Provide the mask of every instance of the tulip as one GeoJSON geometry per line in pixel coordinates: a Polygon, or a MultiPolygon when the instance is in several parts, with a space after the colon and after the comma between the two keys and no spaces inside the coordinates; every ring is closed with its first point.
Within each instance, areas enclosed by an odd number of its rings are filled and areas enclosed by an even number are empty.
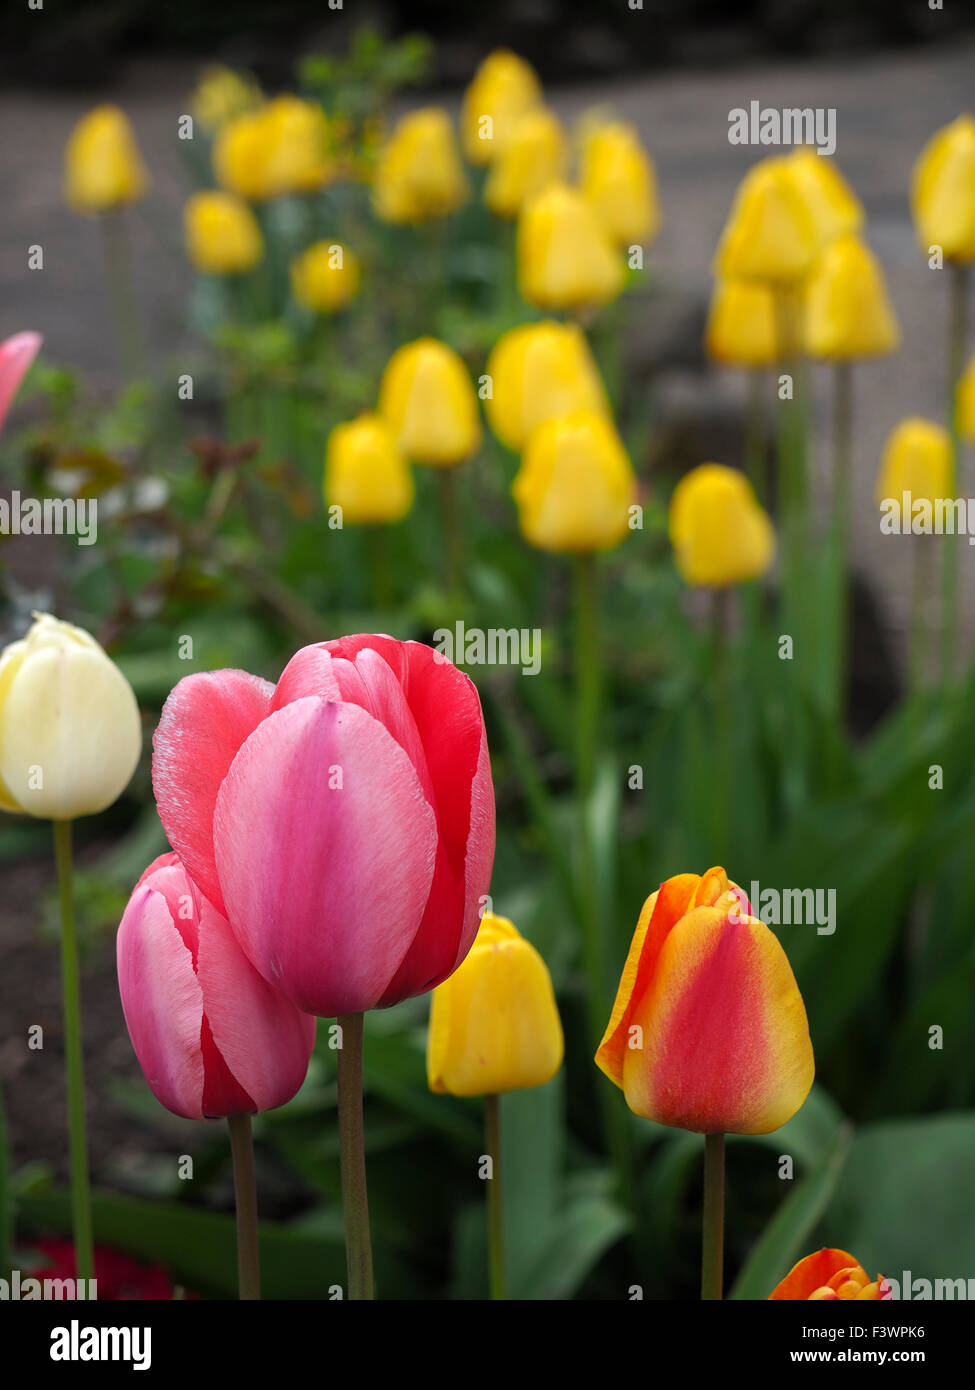
{"type": "MultiPolygon", "coordinates": [[[[959,435],[968,443],[975,444],[975,356],[959,381],[956,393],[956,425],[959,435]]],[[[0,388],[0,423],[2,423],[3,411],[3,401],[2,388],[0,388]]]]}
{"type": "Polygon", "coordinates": [[[898,325],[888,298],[882,270],[875,256],[857,236],[849,233],[834,240],[817,260],[807,286],[805,324],[806,351],[813,356],[837,361],[884,355],[897,351],[900,341],[898,325]]]}
{"type": "Polygon", "coordinates": [[[945,259],[963,264],[975,261],[975,118],[964,114],[937,132],[926,145],[914,168],[911,195],[912,208],[920,244],[925,253],[933,246],[940,247],[945,259]]]}
{"type": "Polygon", "coordinates": [[[799,1260],[769,1296],[769,1301],[889,1301],[892,1297],[890,1286],[881,1274],[873,1282],[853,1256],[840,1249],[824,1248],[799,1260]]]}
{"type": "Polygon", "coordinates": [[[373,186],[373,204],[378,218],[389,223],[421,223],[449,215],[465,202],[468,188],[449,115],[441,108],[427,107],[413,112],[401,119],[379,156],[373,186]]]}
{"type": "Polygon", "coordinates": [[[789,174],[812,219],[814,234],[820,246],[824,247],[838,237],[858,232],[862,227],[865,219],[862,205],[837,168],[833,160],[808,147],[799,147],[785,161],[789,174]]]}
{"type": "Polygon", "coordinates": [[[199,271],[217,275],[235,275],[249,271],[259,262],[263,254],[263,240],[258,223],[248,204],[236,195],[217,190],[193,194],[184,209],[184,223],[188,256],[199,271]]]}
{"type": "Polygon", "coordinates": [[[817,224],[792,175],[789,159],[782,157],[764,159],[752,168],[742,181],[719,243],[715,259],[715,273],[724,278],[755,279],[783,287],[793,286],[807,274],[820,248],[817,224]]]}
{"type": "Polygon", "coordinates": [[[414,491],[410,470],[382,418],[366,411],[352,421],[335,426],[328,439],[324,483],[326,505],[341,507],[343,523],[360,524],[392,523],[402,519],[412,507],[414,491]]]}
{"type": "Polygon", "coordinates": [[[541,84],[533,68],[521,58],[508,50],[496,50],[484,59],[464,95],[461,120],[464,154],[471,163],[478,166],[490,164],[504,149],[519,119],[529,111],[540,105],[542,100],[541,84]]]}
{"type": "Polygon", "coordinates": [[[451,347],[433,338],[426,337],[404,345],[395,351],[387,364],[380,383],[378,410],[390,428],[403,454],[414,462],[447,469],[472,455],[481,445],[481,429],[476,396],[463,360],[451,347]]]}
{"type": "Polygon", "coordinates": [[[67,201],[77,212],[100,213],[140,200],[147,190],[148,180],[128,117],[119,107],[103,104],[88,113],[75,125],[67,145],[65,156],[66,185],[65,190],[67,201]]]}
{"type": "Polygon", "coordinates": [[[774,296],[769,287],[759,281],[718,279],[715,284],[706,327],[705,344],[710,356],[724,365],[759,368],[773,366],[782,356],[777,338],[774,296]]]}
{"type": "Polygon", "coordinates": [[[358,259],[350,248],[340,243],[320,241],[310,247],[293,262],[291,268],[292,288],[296,301],[319,314],[332,314],[346,307],[357,294],[360,282],[360,268],[358,259]]]}
{"type": "Polygon", "coordinates": [[[614,122],[595,127],[588,136],[583,147],[580,177],[581,191],[615,242],[625,247],[635,243],[645,243],[654,239],[660,228],[660,216],[654,167],[635,130],[626,123],[614,122]]]}
{"type": "Polygon", "coordinates": [[[193,110],[196,118],[207,132],[212,133],[220,129],[227,120],[253,109],[261,102],[261,91],[254,81],[224,66],[218,64],[209,66],[205,69],[193,99],[193,110]]]}
{"type": "Polygon", "coordinates": [[[285,195],[319,191],[335,177],[336,169],[331,157],[329,123],[320,106],[291,95],[282,95],[254,111],[247,111],[225,122],[218,132],[213,149],[213,163],[218,182],[226,189],[252,201],[261,201],[285,195]]]}
{"type": "Polygon", "coordinates": [[[462,1096],[480,1096],[539,1086],[551,1080],[561,1066],[564,1048],[563,1034],[549,972],[541,956],[508,919],[485,912],[472,949],[457,970],[433,991],[427,1057],[427,1075],[431,1091],[462,1096]]]}
{"type": "Polygon", "coordinates": [[[40,613],[24,638],[8,645],[0,656],[0,809],[61,821],[102,811],[118,798],[131,778],[141,751],[141,722],[132,687],[92,636],[82,629],[40,613]]]}
{"type": "Polygon", "coordinates": [[[580,409],[541,424],[529,436],[512,492],[518,507],[520,528],[527,541],[541,549],[563,553],[587,554],[612,548],[626,536],[636,492],[635,479],[628,455],[610,419],[592,409],[580,409]]]}
{"type": "Polygon", "coordinates": [[[608,398],[585,336],[578,325],[551,320],[516,327],[499,338],[485,367],[492,384],[492,393],[484,403],[490,425],[500,440],[511,449],[522,450],[535,427],[549,420],[581,408],[609,416],[608,398]]]}
{"type": "Polygon", "coordinates": [[[548,311],[573,311],[606,303],[620,294],[624,277],[624,264],[593,209],[578,191],[564,184],[554,184],[522,207],[517,224],[517,257],[519,288],[527,302],[548,311]]]}
{"type": "Polygon", "coordinates": [[[510,138],[495,159],[487,178],[484,195],[486,204],[493,213],[504,218],[515,218],[525,202],[542,192],[550,185],[563,179],[567,168],[568,156],[562,127],[556,116],[544,107],[523,115],[513,127],[510,138]]]}
{"type": "Polygon", "coordinates": [[[923,418],[911,417],[901,422],[890,434],[885,445],[876,487],[876,500],[881,506],[885,499],[894,498],[900,503],[903,493],[910,493],[913,500],[924,500],[934,505],[938,500],[953,496],[954,486],[951,439],[944,427],[923,418]]]}
{"type": "Polygon", "coordinates": [[[0,342],[0,431],[14,399],[25,376],[37,355],[43,342],[42,336],[35,332],[25,331],[13,335],[0,342]]]}
{"type": "Polygon", "coordinates": [[[775,555],[775,537],[771,523],[747,479],[737,471],[715,463],[707,463],[695,468],[681,479],[673,494],[669,515],[669,532],[678,568],[687,584],[719,589],[759,577],[770,568],[775,555]]]}

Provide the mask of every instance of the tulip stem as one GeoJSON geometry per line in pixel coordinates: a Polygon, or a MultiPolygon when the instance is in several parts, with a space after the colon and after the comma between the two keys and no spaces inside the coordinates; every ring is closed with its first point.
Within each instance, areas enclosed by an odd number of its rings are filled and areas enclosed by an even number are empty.
{"type": "Polygon", "coordinates": [[[701,1297],[705,1301],[721,1300],[723,1296],[723,1269],[725,1174],[725,1137],[723,1133],[705,1135],[701,1297]]]}
{"type": "Polygon", "coordinates": [[[338,1050],[338,1111],[341,1178],[348,1270],[348,1296],[351,1301],[373,1300],[373,1272],[364,1145],[362,1078],[363,1056],[363,1014],[359,1012],[339,1016],[337,1021],[341,1030],[341,1045],[338,1050]]]}
{"type": "Polygon", "coordinates": [[[733,618],[734,592],[731,588],[715,588],[711,593],[712,686],[714,699],[716,778],[717,794],[714,799],[715,833],[715,855],[724,864],[731,858],[731,837],[735,771],[734,764],[734,726],[733,685],[731,665],[732,653],[730,640],[733,618]]]}
{"type": "MultiPolygon", "coordinates": [[[[953,262],[950,266],[947,359],[947,395],[948,425],[952,448],[952,496],[958,496],[961,488],[960,469],[961,451],[957,423],[957,389],[964,365],[966,329],[968,309],[968,267],[953,262]]],[[[958,578],[959,552],[955,536],[942,543],[943,561],[943,617],[941,633],[941,671],[943,680],[951,680],[955,674],[958,640],[958,578]]]]}
{"type": "Polygon", "coordinates": [[[257,1193],[251,1118],[250,1114],[235,1114],[227,1117],[232,1153],[236,1209],[239,1299],[251,1301],[260,1299],[260,1272],[257,1193]]]}
{"type": "Polygon", "coordinates": [[[765,412],[764,401],[765,373],[759,369],[752,369],[747,372],[745,421],[745,452],[746,474],[758,499],[763,506],[767,506],[767,481],[765,431],[765,412]]]}
{"type": "Polygon", "coordinates": [[[491,1300],[506,1300],[504,1261],[502,1167],[501,1136],[501,1114],[500,1095],[490,1094],[485,1097],[486,1150],[491,1160],[491,1173],[488,1190],[488,1240],[491,1300]]]}
{"type": "Polygon", "coordinates": [[[124,373],[133,378],[139,377],[143,370],[143,353],[138,311],[136,304],[130,252],[123,209],[117,208],[103,213],[100,218],[102,228],[118,351],[124,373]]]}
{"type": "Polygon", "coordinates": [[[832,514],[833,528],[833,641],[832,662],[829,668],[831,679],[830,708],[837,731],[843,729],[846,698],[849,607],[849,580],[848,569],[852,464],[851,455],[853,400],[852,383],[852,363],[837,362],[834,372],[832,514]]]}
{"type": "Polygon", "coordinates": [[[77,1279],[91,1280],[94,1276],[93,1243],[86,1129],[80,994],[80,979],[72,879],[72,841],[70,820],[54,820],[53,825],[61,920],[61,955],[65,1056],[68,1109],[72,1215],[77,1279]]]}
{"type": "Polygon", "coordinates": [[[919,536],[913,539],[912,546],[914,552],[911,619],[909,639],[909,684],[912,692],[920,691],[926,686],[929,666],[927,612],[931,589],[931,561],[933,553],[930,537],[919,536]]]}

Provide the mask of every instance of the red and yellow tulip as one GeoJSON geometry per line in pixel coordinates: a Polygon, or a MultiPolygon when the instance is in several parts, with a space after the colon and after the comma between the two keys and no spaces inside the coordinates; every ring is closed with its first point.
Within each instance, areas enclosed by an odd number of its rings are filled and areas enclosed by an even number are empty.
{"type": "Polygon", "coordinates": [[[891,1300],[892,1292],[886,1280],[880,1274],[873,1282],[851,1254],[840,1249],[824,1248],[799,1261],[769,1295],[769,1301],[852,1301],[891,1300]]]}

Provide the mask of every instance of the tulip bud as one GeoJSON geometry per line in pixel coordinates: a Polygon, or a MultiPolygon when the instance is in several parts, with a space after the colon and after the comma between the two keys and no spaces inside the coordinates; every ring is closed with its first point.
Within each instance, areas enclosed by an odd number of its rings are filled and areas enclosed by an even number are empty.
{"type": "Polygon", "coordinates": [[[467,197],[468,187],[449,114],[439,108],[429,107],[412,112],[400,121],[379,156],[373,186],[373,204],[378,218],[389,223],[419,223],[446,216],[462,205],[467,197]]]}
{"type": "Polygon", "coordinates": [[[610,1021],[596,1055],[596,1064],[623,1091],[630,1110],[656,1122],[701,1133],[767,1134],[783,1125],[803,1104],[814,1080],[814,1061],[803,1002],[786,956],[777,938],[761,921],[750,916],[745,895],[727,880],[723,869],[714,868],[703,877],[686,873],[667,880],[644,904],[629,951],[610,1021]]]}
{"type": "Polygon", "coordinates": [[[739,471],[714,463],[706,463],[692,470],[677,485],[670,504],[669,531],[677,565],[685,581],[690,585],[723,588],[759,577],[771,567],[775,552],[775,538],[772,525],[747,479],[739,471]]]}
{"type": "Polygon", "coordinates": [[[654,167],[635,130],[625,123],[616,122],[596,127],[587,137],[583,146],[580,179],[582,193],[608,231],[613,240],[624,247],[634,243],[647,244],[655,238],[661,226],[654,167]]]}
{"type": "Polygon", "coordinates": [[[456,971],[433,991],[427,1053],[427,1078],[431,1091],[462,1096],[481,1096],[540,1086],[551,1080],[561,1066],[564,1049],[563,1033],[549,972],[541,956],[508,919],[487,913],[483,917],[472,949],[456,971]]]}
{"type": "Polygon", "coordinates": [[[816,226],[805,200],[798,190],[786,157],[774,157],[763,160],[752,168],[742,181],[719,243],[715,259],[715,273],[726,278],[756,279],[786,286],[801,280],[810,268],[820,248],[816,226]]]}
{"type": "Polygon", "coordinates": [[[911,417],[898,424],[889,436],[884,448],[876,489],[876,498],[879,506],[888,498],[901,499],[903,493],[909,492],[914,500],[923,499],[933,504],[939,499],[952,497],[954,493],[954,471],[952,445],[948,432],[937,423],[918,417],[911,417]]]}
{"type": "Polygon", "coordinates": [[[217,179],[223,188],[256,202],[280,196],[321,190],[335,175],[336,169],[330,154],[330,137],[328,120],[318,103],[304,101],[292,95],[282,95],[256,110],[245,112],[225,122],[218,131],[213,148],[213,164],[217,179]]]}
{"type": "Polygon", "coordinates": [[[620,293],[624,277],[623,261],[593,210],[578,191],[564,184],[554,184],[522,207],[517,226],[517,256],[519,287],[527,302],[545,310],[568,311],[607,303],[620,293]]]}
{"type": "Polygon", "coordinates": [[[539,425],[529,436],[512,491],[519,510],[519,522],[524,537],[540,549],[562,553],[587,553],[612,548],[625,537],[629,528],[629,510],[635,500],[636,484],[629,458],[611,420],[591,409],[580,409],[539,425]]]}
{"type": "Polygon", "coordinates": [[[358,259],[350,248],[342,244],[323,240],[312,245],[293,262],[291,268],[291,280],[294,297],[300,304],[320,314],[334,313],[345,307],[357,294],[360,281],[360,268],[358,259]]]}
{"type": "Polygon", "coordinates": [[[206,68],[194,95],[192,105],[195,117],[207,132],[212,133],[221,128],[226,121],[256,107],[261,101],[260,89],[254,81],[222,65],[211,65],[206,68]]]}
{"type": "Polygon", "coordinates": [[[88,632],[46,614],[38,614],[26,637],[7,646],[0,656],[0,809],[62,821],[100,812],[116,800],[128,784],[138,762],[142,742],[140,716],[134,693],[118,668],[88,632]]]}
{"type": "Polygon", "coordinates": [[[0,428],[2,428],[7,414],[23,380],[39,351],[43,341],[41,335],[35,332],[27,331],[15,334],[0,342],[0,428]]]}
{"type": "Polygon", "coordinates": [[[911,195],[912,209],[921,248],[927,254],[929,246],[940,246],[946,259],[966,263],[975,261],[975,119],[964,114],[937,132],[926,145],[914,168],[911,195]]]}
{"type": "Polygon", "coordinates": [[[534,69],[520,57],[506,50],[496,50],[483,60],[464,95],[461,120],[464,154],[471,164],[482,166],[493,162],[503,150],[518,119],[542,102],[542,88],[534,69]]]}
{"type": "Polygon", "coordinates": [[[524,114],[516,123],[509,139],[491,167],[485,186],[485,203],[492,212],[501,217],[515,218],[525,202],[541,193],[550,185],[564,179],[568,158],[565,140],[560,123],[555,115],[544,107],[524,114]]]}
{"type": "Polygon", "coordinates": [[[263,254],[263,240],[258,223],[248,204],[236,195],[218,191],[209,191],[193,194],[184,208],[184,223],[187,251],[191,261],[201,272],[219,275],[233,275],[249,271],[259,262],[263,254]]]}
{"type": "Polygon", "coordinates": [[[399,521],[409,512],[413,502],[413,484],[409,466],[403,458],[382,418],[374,413],[363,413],[354,420],[336,426],[330,434],[327,445],[324,490],[326,505],[341,507],[343,523],[360,524],[389,523],[399,521]]]}
{"type": "MultiPolygon", "coordinates": [[[[959,434],[966,442],[975,444],[975,356],[958,382],[956,397],[956,426],[959,434]]],[[[3,399],[2,388],[0,388],[0,424],[3,417],[3,399]]]]}
{"type": "Polygon", "coordinates": [[[856,235],[839,236],[818,258],[806,288],[805,325],[806,350],[811,356],[839,361],[884,355],[896,351],[900,342],[898,325],[888,298],[882,269],[875,256],[856,235]]]}
{"type": "Polygon", "coordinates": [[[759,281],[718,279],[715,284],[706,327],[705,343],[709,356],[726,365],[755,368],[767,367],[783,359],[778,340],[774,296],[769,286],[759,281]]]}
{"type": "Polygon", "coordinates": [[[481,429],[476,396],[464,363],[453,349],[436,339],[428,337],[401,346],[390,358],[380,382],[378,410],[386,422],[404,456],[415,462],[437,467],[449,467],[471,456],[481,444],[481,429]]]}
{"type": "Polygon", "coordinates": [[[247,111],[224,122],[217,133],[213,146],[212,157],[214,172],[221,187],[253,202],[261,201],[271,196],[268,174],[268,130],[263,108],[247,111]]]}
{"type": "Polygon", "coordinates": [[[264,1111],[284,1104],[298,1091],[305,1077],[315,1037],[315,1019],[301,1012],[257,973],[238,945],[225,917],[204,897],[175,853],[159,856],[142,875],[129,900],[117,936],[118,980],[124,1015],[132,1044],[153,1095],[173,1113],[190,1119],[215,1118],[264,1111]]]}
{"type": "Polygon", "coordinates": [[[498,339],[485,368],[492,381],[492,394],[485,402],[485,409],[494,434],[511,449],[522,449],[535,426],[581,408],[606,415],[610,412],[605,390],[585,336],[578,325],[550,320],[514,328],[498,339]]]}
{"type": "Polygon", "coordinates": [[[858,232],[865,221],[862,205],[830,157],[825,157],[809,147],[798,147],[785,161],[790,176],[812,220],[814,235],[819,245],[823,247],[838,237],[858,232]]]}
{"type": "Polygon", "coordinates": [[[873,1282],[853,1256],[840,1249],[824,1248],[800,1260],[769,1296],[769,1301],[889,1301],[893,1297],[890,1286],[881,1275],[873,1282]]]}
{"type": "Polygon", "coordinates": [[[129,120],[121,109],[112,105],[102,105],[93,109],[76,124],[69,139],[65,152],[66,200],[75,210],[90,213],[104,212],[141,199],[147,190],[148,180],[129,120]]]}

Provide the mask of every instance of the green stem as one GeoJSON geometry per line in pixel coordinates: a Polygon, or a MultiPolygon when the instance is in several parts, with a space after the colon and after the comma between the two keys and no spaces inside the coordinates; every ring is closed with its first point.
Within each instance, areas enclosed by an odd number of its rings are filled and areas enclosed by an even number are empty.
{"type": "Polygon", "coordinates": [[[734,798],[733,727],[733,682],[731,678],[731,647],[729,635],[731,629],[734,592],[730,587],[711,590],[712,685],[714,702],[716,775],[714,803],[716,859],[723,864],[729,863],[731,856],[731,817],[734,798]]]}
{"type": "MultiPolygon", "coordinates": [[[[968,306],[968,267],[954,262],[950,267],[947,349],[947,394],[948,426],[951,438],[953,472],[952,476],[953,496],[962,495],[960,474],[961,450],[957,424],[957,389],[964,367],[966,329],[968,306]]],[[[943,616],[941,634],[941,667],[943,680],[952,680],[957,664],[958,632],[958,592],[959,548],[956,542],[957,538],[953,536],[942,542],[943,565],[942,588],[943,616]]]]}
{"type": "Polygon", "coordinates": [[[348,1295],[350,1300],[360,1301],[374,1299],[373,1273],[364,1144],[362,1085],[363,1013],[339,1015],[337,1020],[341,1031],[341,1046],[338,1052],[338,1111],[341,1178],[348,1270],[348,1295]]]}
{"type": "Polygon", "coordinates": [[[918,536],[911,539],[914,552],[911,613],[909,639],[909,687],[914,693],[922,690],[927,683],[929,667],[928,634],[928,606],[931,590],[931,561],[933,553],[931,537],[918,536]]]}
{"type": "Polygon", "coordinates": [[[260,1272],[257,1195],[251,1116],[247,1114],[235,1114],[227,1117],[232,1153],[236,1208],[239,1296],[241,1300],[260,1300],[260,1272]]]}
{"type": "Polygon", "coordinates": [[[462,591],[463,549],[455,471],[452,466],[438,469],[438,482],[443,534],[445,569],[445,582],[448,595],[453,600],[458,600],[462,591]]]}
{"type": "Polygon", "coordinates": [[[506,1287],[504,1267],[503,1208],[500,1097],[496,1094],[485,1095],[485,1115],[487,1151],[492,1163],[488,1192],[488,1241],[491,1299],[496,1300],[506,1300],[506,1287]]]}
{"type": "Polygon", "coordinates": [[[723,1261],[725,1182],[725,1137],[723,1133],[705,1135],[701,1295],[702,1300],[714,1301],[723,1299],[723,1261]]]}
{"type": "Polygon", "coordinates": [[[832,542],[833,624],[830,702],[829,707],[834,727],[842,731],[846,702],[849,608],[849,544],[851,500],[852,448],[852,363],[839,361],[834,369],[832,516],[832,542]]]}
{"type": "Polygon", "coordinates": [[[77,1278],[87,1280],[94,1278],[93,1242],[87,1148],[79,967],[72,883],[72,856],[71,823],[68,819],[53,822],[61,920],[61,951],[64,1035],[69,1126],[72,1216],[77,1278]]]}
{"type": "Polygon", "coordinates": [[[392,596],[390,580],[388,529],[385,524],[370,524],[365,527],[365,535],[368,564],[371,580],[373,606],[380,611],[384,611],[392,607],[392,596]]]}
{"type": "Polygon", "coordinates": [[[133,379],[142,375],[144,367],[142,338],[136,301],[124,209],[115,209],[100,215],[118,350],[123,373],[133,379]]]}
{"type": "Polygon", "coordinates": [[[765,373],[757,368],[747,371],[745,421],[745,449],[746,473],[758,499],[763,505],[767,504],[767,485],[765,449],[765,410],[763,396],[765,373]]]}

